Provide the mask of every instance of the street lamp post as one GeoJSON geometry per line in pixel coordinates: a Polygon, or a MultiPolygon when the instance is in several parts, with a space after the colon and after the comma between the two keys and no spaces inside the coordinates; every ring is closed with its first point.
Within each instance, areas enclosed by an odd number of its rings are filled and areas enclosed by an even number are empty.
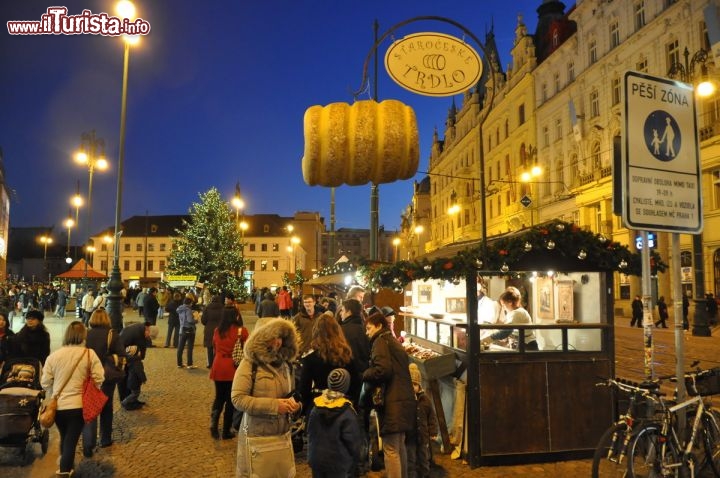
{"type": "Polygon", "coordinates": [[[415,234],[416,234],[418,245],[418,256],[422,254],[424,247],[422,250],[421,247],[421,236],[424,231],[424,227],[421,225],[417,225],[414,229],[415,234]]]}
{"type": "Polygon", "coordinates": [[[47,235],[40,236],[39,240],[43,245],[44,250],[43,257],[43,275],[46,276],[48,275],[47,268],[47,251],[48,245],[53,243],[53,238],[46,234],[47,235]]]}
{"type": "MultiPolygon", "coordinates": [[[[691,58],[687,47],[683,51],[684,63],[673,62],[667,74],[672,78],[678,77],[681,81],[692,84],[697,80],[695,90],[698,96],[707,97],[714,93],[715,85],[708,79],[706,63],[709,53],[703,49],[696,51],[691,58]],[[700,64],[700,77],[695,79],[694,74],[695,68],[700,64]]],[[[692,240],[693,262],[694,270],[695,290],[695,312],[692,332],[693,336],[711,336],[711,332],[709,327],[706,306],[704,267],[704,257],[702,232],[693,235],[692,240]]]]}
{"type": "MultiPolygon", "coordinates": [[[[107,302],[107,310],[110,317],[112,328],[119,331],[123,328],[122,319],[122,298],[121,291],[123,287],[123,283],[119,267],[120,237],[122,233],[121,224],[123,185],[123,174],[125,151],[127,104],[127,97],[129,64],[130,46],[138,41],[140,37],[132,37],[124,36],[123,72],[119,146],[116,203],[115,215],[113,268],[107,286],[108,291],[107,302]]],[[[127,0],[122,0],[117,4],[116,9],[118,16],[129,19],[135,18],[135,9],[133,3],[127,0]]]]}
{"type": "Polygon", "coordinates": [[[529,171],[525,171],[520,174],[520,182],[528,184],[530,188],[531,202],[529,205],[531,207],[530,211],[531,219],[531,228],[535,223],[535,215],[537,214],[538,202],[538,189],[537,180],[542,174],[542,168],[535,164],[529,171]]]}
{"type": "Polygon", "coordinates": [[[68,215],[68,216],[64,222],[64,224],[68,231],[67,238],[66,261],[68,264],[72,261],[70,253],[71,233],[71,228],[77,223],[73,220],[70,209],[68,215]],[[68,258],[70,260],[68,263],[68,258]]]}
{"type": "MultiPolygon", "coordinates": [[[[87,242],[90,238],[91,228],[91,205],[92,197],[93,177],[95,169],[102,170],[107,169],[108,165],[104,152],[104,140],[96,137],[95,129],[81,135],[81,148],[75,156],[75,161],[80,164],[87,166],[88,172],[88,188],[87,211],[87,219],[85,227],[87,242]]],[[[85,262],[85,266],[83,276],[83,286],[87,291],[88,256],[86,247],[85,262]]]]}
{"type": "Polygon", "coordinates": [[[455,235],[454,231],[455,225],[455,217],[460,211],[460,207],[457,203],[457,193],[453,190],[450,197],[451,201],[451,205],[448,209],[448,214],[450,217],[451,222],[452,238],[452,243],[455,244],[455,235]]]}
{"type": "Polygon", "coordinates": [[[110,243],[111,245],[113,241],[113,237],[109,234],[107,233],[103,236],[103,240],[106,252],[105,272],[109,277],[109,267],[110,269],[109,263],[109,259],[110,243]]]}
{"type": "MultiPolygon", "coordinates": [[[[292,245],[293,265],[293,273],[297,274],[296,246],[301,242],[299,237],[295,236],[292,236],[290,240],[292,245]]],[[[289,228],[292,226],[288,226],[289,228]]]]}

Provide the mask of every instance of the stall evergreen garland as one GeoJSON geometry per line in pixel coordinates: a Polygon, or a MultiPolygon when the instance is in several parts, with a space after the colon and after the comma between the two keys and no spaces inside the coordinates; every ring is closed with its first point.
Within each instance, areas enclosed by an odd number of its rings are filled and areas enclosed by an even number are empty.
{"type": "MultiPolygon", "coordinates": [[[[549,264],[572,264],[574,270],[616,271],[628,275],[641,275],[641,255],[630,251],[627,246],[611,240],[604,235],[585,230],[572,223],[555,221],[530,228],[520,233],[492,239],[485,249],[481,243],[458,252],[455,256],[438,258],[433,260],[401,261],[391,264],[361,264],[359,271],[367,286],[376,289],[384,287],[399,291],[412,281],[438,279],[453,282],[461,280],[474,273],[482,275],[496,275],[511,274],[515,271],[523,270],[522,266],[533,255],[536,259],[541,253],[549,264]]],[[[655,251],[651,251],[651,262],[656,272],[664,272],[668,266],[655,251]]]]}

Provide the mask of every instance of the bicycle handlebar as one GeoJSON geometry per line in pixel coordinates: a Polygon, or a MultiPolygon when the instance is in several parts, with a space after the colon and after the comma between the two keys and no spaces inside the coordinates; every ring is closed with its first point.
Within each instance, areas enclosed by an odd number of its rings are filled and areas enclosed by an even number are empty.
{"type": "Polygon", "coordinates": [[[645,398],[649,398],[656,401],[656,397],[665,396],[659,390],[659,381],[644,382],[640,383],[620,378],[608,378],[596,384],[596,386],[605,386],[618,388],[620,390],[630,393],[635,393],[640,395],[645,398]]]}

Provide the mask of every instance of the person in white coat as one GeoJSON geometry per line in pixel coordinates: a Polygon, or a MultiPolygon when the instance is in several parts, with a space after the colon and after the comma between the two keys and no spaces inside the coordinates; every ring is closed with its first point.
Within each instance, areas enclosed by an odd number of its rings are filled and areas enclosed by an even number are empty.
{"type": "Polygon", "coordinates": [[[57,411],[55,420],[60,436],[60,467],[56,473],[57,477],[69,478],[73,474],[75,451],[84,426],[82,395],[84,382],[89,373],[95,386],[99,389],[104,381],[104,369],[94,350],[85,348],[85,341],[88,329],[79,321],[73,321],[68,326],[65,333],[62,347],[49,355],[42,369],[41,384],[48,398],[56,395],[58,390],[62,389],[57,397],[57,411]]]}

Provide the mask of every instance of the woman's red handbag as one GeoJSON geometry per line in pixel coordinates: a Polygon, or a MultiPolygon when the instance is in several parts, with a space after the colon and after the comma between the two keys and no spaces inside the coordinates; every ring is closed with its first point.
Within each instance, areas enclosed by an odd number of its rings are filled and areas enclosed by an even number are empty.
{"type": "Polygon", "coordinates": [[[91,374],[89,350],[88,349],[87,372],[87,376],[84,381],[82,399],[83,404],[82,408],[83,412],[83,417],[86,424],[98,417],[108,400],[108,398],[101,390],[97,388],[91,374]]]}

